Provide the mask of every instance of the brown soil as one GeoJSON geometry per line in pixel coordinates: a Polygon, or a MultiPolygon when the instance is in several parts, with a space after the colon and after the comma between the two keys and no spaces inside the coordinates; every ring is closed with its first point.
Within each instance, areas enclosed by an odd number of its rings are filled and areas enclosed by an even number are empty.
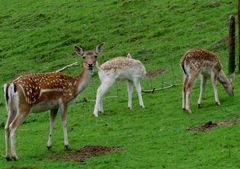
{"type": "Polygon", "coordinates": [[[20,167],[12,166],[5,169],[32,169],[34,168],[28,167],[20,167]]]}
{"type": "Polygon", "coordinates": [[[161,74],[167,70],[163,68],[161,68],[159,69],[150,71],[146,73],[146,77],[149,78],[154,77],[160,74],[161,74]]]}
{"type": "Polygon", "coordinates": [[[108,154],[119,151],[121,149],[118,147],[114,147],[96,146],[85,146],[76,151],[70,151],[66,153],[62,154],[53,154],[51,158],[49,159],[53,160],[57,160],[70,161],[70,160],[77,161],[82,161],[89,158],[104,154],[108,154]]]}
{"type": "Polygon", "coordinates": [[[203,132],[211,129],[218,126],[223,126],[235,124],[235,123],[240,122],[240,117],[235,117],[235,118],[227,120],[216,122],[214,122],[210,121],[200,126],[188,128],[187,130],[190,131],[201,131],[203,132]]]}

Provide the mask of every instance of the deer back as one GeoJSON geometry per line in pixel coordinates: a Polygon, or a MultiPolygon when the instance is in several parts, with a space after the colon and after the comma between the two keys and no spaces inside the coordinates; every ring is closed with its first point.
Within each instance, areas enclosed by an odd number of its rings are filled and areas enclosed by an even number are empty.
{"type": "Polygon", "coordinates": [[[144,66],[139,60],[133,59],[129,57],[116,57],[102,64],[100,67],[104,74],[109,74],[113,73],[116,78],[128,78],[130,76],[141,76],[143,77],[146,73],[145,67],[144,66]]]}
{"type": "Polygon", "coordinates": [[[186,53],[182,58],[180,63],[183,70],[185,74],[190,74],[194,72],[197,73],[201,72],[202,73],[208,73],[212,70],[216,72],[216,73],[221,71],[221,66],[220,62],[217,57],[217,55],[211,52],[204,49],[198,48],[200,49],[192,49],[186,52],[186,53]]]}
{"type": "Polygon", "coordinates": [[[21,88],[22,91],[24,95],[26,102],[30,104],[34,104],[43,101],[44,99],[63,97],[66,99],[70,97],[74,96],[76,91],[74,90],[75,80],[73,77],[65,75],[65,74],[58,72],[57,73],[53,72],[51,73],[45,73],[33,74],[21,76],[13,81],[13,84],[20,88],[21,88]]]}

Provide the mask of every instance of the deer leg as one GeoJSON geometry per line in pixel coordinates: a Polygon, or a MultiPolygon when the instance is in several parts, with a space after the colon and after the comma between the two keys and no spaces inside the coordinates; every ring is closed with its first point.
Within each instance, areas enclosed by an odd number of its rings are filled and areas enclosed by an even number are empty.
{"type": "Polygon", "coordinates": [[[186,111],[190,113],[191,113],[190,106],[190,97],[191,91],[192,85],[191,87],[192,83],[190,82],[188,82],[188,88],[186,90],[186,111]]]}
{"type": "Polygon", "coordinates": [[[51,109],[49,113],[50,121],[50,128],[48,141],[47,146],[48,149],[51,149],[52,145],[52,137],[53,131],[55,124],[56,117],[58,109],[51,109]]]}
{"type": "Polygon", "coordinates": [[[100,97],[99,100],[99,105],[98,112],[101,113],[103,112],[103,97],[100,97]]]}
{"type": "Polygon", "coordinates": [[[101,114],[103,111],[103,100],[102,102],[103,98],[100,98],[100,102],[99,111],[101,114]]]}
{"type": "Polygon", "coordinates": [[[128,93],[128,108],[131,109],[132,109],[132,101],[133,87],[133,83],[131,81],[127,81],[128,93]]]}
{"type": "Polygon", "coordinates": [[[188,80],[188,76],[186,75],[184,75],[183,80],[182,96],[182,110],[185,111],[186,111],[186,85],[188,80]]]}
{"type": "Polygon", "coordinates": [[[102,98],[107,91],[113,84],[115,80],[114,80],[110,78],[109,79],[105,79],[104,82],[103,80],[97,91],[96,101],[94,111],[93,113],[95,117],[98,117],[98,113],[101,109],[102,107],[101,103],[102,105],[102,98]]]}
{"type": "Polygon", "coordinates": [[[186,111],[190,113],[191,113],[190,106],[190,96],[192,89],[193,86],[195,82],[197,75],[193,74],[195,75],[191,75],[187,81],[186,86],[186,111]]]}
{"type": "Polygon", "coordinates": [[[141,108],[144,108],[144,105],[142,97],[142,92],[141,94],[142,91],[140,81],[137,77],[137,79],[134,79],[134,84],[138,94],[139,102],[141,108]]]}
{"type": "Polygon", "coordinates": [[[216,104],[219,106],[220,105],[219,96],[218,98],[217,84],[217,79],[216,72],[215,74],[212,70],[211,74],[211,78],[212,84],[214,91],[214,95],[216,104]]]}
{"type": "Polygon", "coordinates": [[[10,132],[9,127],[16,115],[16,111],[15,113],[10,107],[8,111],[8,116],[5,127],[5,134],[6,150],[6,160],[9,161],[10,159],[10,132]]]}
{"type": "Polygon", "coordinates": [[[60,104],[60,109],[62,124],[64,139],[64,143],[66,151],[67,150],[71,148],[68,141],[67,125],[67,105],[63,103],[60,104]]]}
{"type": "Polygon", "coordinates": [[[201,81],[200,88],[200,92],[198,102],[198,108],[201,108],[202,102],[203,93],[205,90],[207,78],[206,76],[201,75],[201,81]]]}
{"type": "Polygon", "coordinates": [[[11,144],[12,153],[12,157],[15,161],[19,159],[16,153],[16,130],[19,126],[24,120],[25,118],[29,113],[29,111],[18,111],[14,119],[10,125],[9,128],[10,132],[11,144]]]}

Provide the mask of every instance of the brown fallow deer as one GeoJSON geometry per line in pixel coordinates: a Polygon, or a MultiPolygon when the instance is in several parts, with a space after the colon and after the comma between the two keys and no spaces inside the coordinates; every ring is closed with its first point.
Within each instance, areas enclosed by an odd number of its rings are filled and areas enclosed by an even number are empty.
{"type": "Polygon", "coordinates": [[[200,94],[199,96],[198,103],[198,107],[200,108],[202,104],[202,100],[203,94],[206,84],[207,79],[210,77],[214,91],[215,101],[217,105],[221,105],[218,96],[217,85],[217,81],[218,81],[222,84],[229,96],[233,96],[234,95],[232,82],[234,78],[234,73],[231,74],[229,78],[227,78],[224,72],[223,72],[221,64],[216,54],[204,49],[199,48],[199,49],[189,49],[181,59],[180,64],[184,74],[183,86],[182,95],[182,107],[183,111],[187,111],[187,112],[191,113],[190,106],[190,97],[191,91],[196,80],[199,75],[201,76],[200,94]]]}
{"type": "Polygon", "coordinates": [[[75,53],[83,58],[83,67],[80,75],[75,77],[64,74],[60,72],[40,73],[24,75],[20,76],[14,80],[10,83],[4,85],[5,100],[7,106],[8,116],[5,127],[6,155],[6,159],[10,161],[10,142],[11,144],[11,151],[13,160],[18,160],[18,157],[16,153],[16,145],[15,134],[16,130],[19,126],[24,120],[29,113],[34,112],[42,112],[50,109],[50,128],[49,137],[47,145],[48,149],[50,149],[52,145],[52,135],[56,117],[58,110],[60,111],[64,136],[64,144],[66,149],[71,148],[68,141],[67,126],[67,110],[69,103],[73,102],[76,97],[86,88],[90,81],[96,61],[97,55],[103,50],[104,44],[102,43],[96,47],[96,51],[94,50],[85,51],[81,48],[76,46],[75,49],[75,53]]]}

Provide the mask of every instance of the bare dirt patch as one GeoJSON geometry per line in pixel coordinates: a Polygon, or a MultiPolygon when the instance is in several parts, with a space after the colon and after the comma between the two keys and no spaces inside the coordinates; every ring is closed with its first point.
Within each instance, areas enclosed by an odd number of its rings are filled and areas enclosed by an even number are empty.
{"type": "Polygon", "coordinates": [[[98,146],[94,146],[88,145],[90,146],[86,146],[82,147],[78,150],[69,151],[69,152],[62,154],[53,154],[51,158],[49,159],[54,160],[56,160],[71,161],[71,160],[76,161],[82,161],[87,159],[90,158],[97,156],[102,155],[113,153],[118,151],[121,149],[118,147],[112,147],[98,146]]]}
{"type": "Polygon", "coordinates": [[[146,73],[146,77],[149,78],[151,78],[163,73],[168,70],[165,70],[167,69],[161,68],[159,69],[150,71],[146,73]]]}
{"type": "Polygon", "coordinates": [[[195,127],[188,128],[187,131],[199,131],[203,132],[211,129],[218,126],[225,126],[234,124],[240,122],[240,117],[235,117],[235,118],[227,120],[216,122],[214,122],[210,121],[202,125],[195,127]]]}
{"type": "Polygon", "coordinates": [[[9,167],[5,169],[34,169],[31,167],[21,167],[11,166],[9,167]]]}

